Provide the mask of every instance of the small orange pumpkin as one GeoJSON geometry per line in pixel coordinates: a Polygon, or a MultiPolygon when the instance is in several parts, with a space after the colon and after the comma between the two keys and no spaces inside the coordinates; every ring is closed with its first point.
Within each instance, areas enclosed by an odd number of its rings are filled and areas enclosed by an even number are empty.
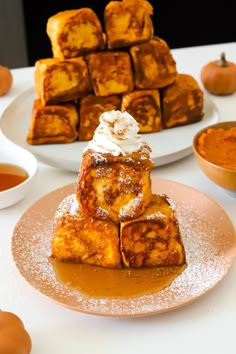
{"type": "Polygon", "coordinates": [[[220,59],[210,62],[204,66],[201,70],[200,75],[201,80],[206,90],[211,93],[217,95],[226,95],[233,94],[236,90],[236,65],[232,62],[226,60],[225,53],[222,53],[220,59]]]}
{"type": "Polygon", "coordinates": [[[0,65],[0,96],[2,96],[6,94],[11,88],[12,87],[13,79],[12,74],[9,68],[5,66],[0,65]]]}
{"type": "Polygon", "coordinates": [[[13,354],[30,354],[32,346],[32,344],[30,336],[26,330],[22,321],[18,316],[13,313],[1,310],[0,311],[0,353],[13,354]]]}

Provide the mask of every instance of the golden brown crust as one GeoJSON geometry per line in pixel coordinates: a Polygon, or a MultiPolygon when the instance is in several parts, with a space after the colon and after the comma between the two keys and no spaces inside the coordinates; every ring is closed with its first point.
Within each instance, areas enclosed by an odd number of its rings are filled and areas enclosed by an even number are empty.
{"type": "Polygon", "coordinates": [[[97,15],[91,8],[82,8],[80,9],[62,11],[50,17],[47,22],[46,30],[51,43],[53,55],[54,57],[62,59],[77,57],[95,51],[104,49],[105,44],[104,41],[104,37],[101,24],[97,15]]]}
{"type": "Polygon", "coordinates": [[[165,195],[153,195],[150,203],[143,214],[138,218],[129,221],[121,222],[120,231],[120,245],[123,263],[127,267],[139,268],[140,267],[165,266],[171,266],[184,265],[186,262],[184,245],[182,241],[175,209],[172,200],[165,195]]]}
{"type": "Polygon", "coordinates": [[[73,103],[66,103],[58,105],[43,106],[40,99],[35,99],[34,102],[31,114],[31,118],[29,130],[26,139],[28,144],[35,145],[40,144],[63,143],[68,143],[72,142],[76,140],[78,136],[77,130],[78,120],[78,113],[76,108],[73,103]]]}
{"type": "Polygon", "coordinates": [[[161,110],[160,95],[158,90],[135,90],[129,93],[122,95],[121,111],[126,111],[131,114],[135,118],[139,125],[139,132],[144,133],[157,132],[162,130],[162,123],[161,110]]]}
{"type": "Polygon", "coordinates": [[[150,16],[153,12],[152,5],[148,1],[144,0],[125,0],[121,1],[110,1],[105,8],[104,13],[104,23],[107,36],[107,44],[110,49],[125,47],[129,46],[133,44],[143,42],[148,40],[152,37],[153,33],[153,26],[152,21],[150,16]]]}
{"type": "Polygon", "coordinates": [[[79,113],[80,119],[78,133],[78,137],[80,141],[88,141],[93,138],[94,132],[97,127],[99,123],[99,118],[102,113],[107,111],[116,110],[120,110],[121,106],[121,100],[120,96],[116,95],[107,96],[101,97],[103,96],[96,96],[91,94],[82,98],[79,103],[79,113]]]}
{"type": "Polygon", "coordinates": [[[120,94],[126,92],[132,91],[134,86],[133,79],[133,74],[132,70],[130,57],[128,53],[123,51],[105,51],[107,52],[102,52],[90,54],[86,56],[86,59],[95,95],[100,96],[107,96],[115,94],[120,94]]]}
{"type": "Polygon", "coordinates": [[[178,74],[176,81],[171,85],[161,90],[162,110],[163,123],[165,128],[169,128],[182,125],[191,124],[202,120],[203,116],[203,105],[204,101],[203,92],[200,87],[195,78],[190,75],[186,74],[178,74]]]}
{"type": "Polygon", "coordinates": [[[150,148],[144,144],[140,151],[131,154],[127,156],[114,156],[110,154],[105,154],[97,153],[91,150],[86,150],[83,155],[78,178],[76,190],[77,199],[84,211],[95,217],[103,219],[111,219],[116,222],[123,220],[128,220],[137,217],[143,213],[151,198],[151,187],[150,172],[153,164],[150,158],[150,148]]]}
{"type": "Polygon", "coordinates": [[[55,214],[53,222],[53,229],[51,245],[52,251],[52,256],[58,260],[89,264],[112,268],[121,268],[121,260],[119,248],[119,234],[118,225],[111,221],[100,220],[88,215],[83,212],[77,202],[75,194],[71,194],[64,198],[58,207],[55,214]]]}
{"type": "Polygon", "coordinates": [[[162,39],[155,36],[148,42],[133,46],[130,48],[130,52],[134,68],[134,73],[135,87],[142,89],[148,89],[159,88],[167,86],[171,84],[175,81],[177,74],[176,63],[173,57],[169,47],[166,42],[162,39]]]}
{"type": "Polygon", "coordinates": [[[92,91],[92,87],[88,73],[87,65],[83,57],[73,58],[74,59],[61,60],[57,58],[49,58],[36,61],[34,74],[35,90],[44,105],[49,104],[55,104],[63,102],[67,102],[78,98],[92,91]]]}

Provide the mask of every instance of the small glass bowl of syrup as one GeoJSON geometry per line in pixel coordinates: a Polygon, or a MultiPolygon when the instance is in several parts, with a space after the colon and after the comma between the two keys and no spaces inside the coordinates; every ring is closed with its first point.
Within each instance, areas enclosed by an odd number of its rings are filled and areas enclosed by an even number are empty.
{"type": "Polygon", "coordinates": [[[26,150],[22,148],[13,146],[7,146],[4,148],[0,147],[0,209],[6,208],[18,202],[24,198],[27,194],[32,186],[35,175],[36,177],[37,167],[37,161],[33,154],[26,150]]]}

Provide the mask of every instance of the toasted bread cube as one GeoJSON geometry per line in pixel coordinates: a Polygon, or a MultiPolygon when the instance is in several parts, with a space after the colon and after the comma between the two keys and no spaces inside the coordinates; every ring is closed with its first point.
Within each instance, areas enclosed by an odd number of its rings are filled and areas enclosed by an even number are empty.
{"type": "Polygon", "coordinates": [[[137,268],[142,267],[165,266],[178,266],[186,264],[185,250],[183,242],[181,237],[179,225],[174,204],[170,198],[163,194],[164,195],[153,195],[150,203],[143,214],[138,218],[120,223],[120,246],[123,262],[126,267],[137,268]]]}
{"type": "Polygon", "coordinates": [[[76,189],[76,193],[77,199],[84,211],[95,217],[103,219],[110,219],[116,222],[123,220],[128,220],[137,217],[144,212],[151,199],[151,185],[150,172],[153,166],[153,162],[150,158],[150,147],[143,143],[139,151],[123,156],[123,155],[115,156],[109,153],[104,153],[96,152],[92,149],[88,149],[83,153],[76,189]]]}
{"type": "Polygon", "coordinates": [[[173,84],[161,90],[162,110],[163,123],[165,128],[170,128],[183,125],[190,124],[201,121],[204,115],[203,112],[203,105],[204,101],[203,92],[195,78],[190,75],[186,74],[178,74],[177,78],[173,84]]]}
{"type": "Polygon", "coordinates": [[[152,5],[148,1],[144,0],[125,0],[121,1],[110,1],[106,6],[104,12],[104,20],[105,30],[107,37],[107,42],[108,48],[112,49],[117,48],[127,47],[131,45],[149,40],[152,36],[154,31],[152,21],[150,16],[153,12],[152,5]]]}
{"type": "Polygon", "coordinates": [[[126,111],[131,114],[135,118],[139,125],[139,132],[144,133],[157,132],[162,130],[161,104],[160,103],[160,95],[158,90],[135,90],[129,93],[122,95],[121,111],[126,111]]]}
{"type": "Polygon", "coordinates": [[[35,145],[40,144],[63,143],[69,143],[74,141],[78,138],[77,127],[79,119],[77,109],[73,103],[66,103],[58,105],[43,106],[40,99],[38,98],[34,100],[31,114],[31,118],[30,125],[26,140],[30,144],[35,145]]]}
{"type": "Polygon", "coordinates": [[[116,110],[120,110],[121,104],[121,100],[120,96],[116,95],[106,96],[103,97],[90,94],[82,98],[79,103],[79,114],[80,118],[78,134],[78,139],[81,141],[88,141],[93,138],[94,132],[97,127],[99,123],[99,118],[102,113],[107,111],[116,110]]]}
{"type": "Polygon", "coordinates": [[[57,58],[64,59],[72,58],[86,54],[95,51],[104,49],[105,44],[104,41],[104,37],[101,24],[99,18],[93,10],[89,8],[80,8],[82,9],[71,10],[67,10],[60,12],[50,17],[47,22],[46,30],[51,43],[53,56],[57,58]]]}
{"type": "Polygon", "coordinates": [[[133,46],[130,48],[130,52],[134,68],[134,79],[136,88],[145,89],[161,88],[167,86],[171,84],[175,81],[177,74],[176,63],[173,57],[169,47],[165,41],[155,36],[148,42],[133,46]]]}
{"type": "Polygon", "coordinates": [[[120,94],[126,92],[132,91],[134,86],[133,81],[133,74],[131,65],[131,61],[130,57],[128,53],[123,51],[107,51],[105,52],[99,52],[87,55],[86,58],[91,79],[95,95],[100,96],[104,96],[120,94]]]}
{"type": "Polygon", "coordinates": [[[52,257],[62,261],[81,263],[94,265],[111,268],[121,268],[121,260],[119,248],[119,234],[118,225],[111,221],[100,220],[86,214],[80,207],[77,202],[75,194],[70,194],[64,198],[57,208],[54,218],[53,223],[52,239],[51,243],[52,257]]]}
{"type": "Polygon", "coordinates": [[[74,59],[61,60],[57,58],[49,58],[36,61],[35,66],[34,78],[35,80],[35,90],[44,105],[49,104],[55,104],[73,100],[87,93],[92,91],[92,87],[88,73],[87,65],[83,57],[73,58],[74,59]]]}

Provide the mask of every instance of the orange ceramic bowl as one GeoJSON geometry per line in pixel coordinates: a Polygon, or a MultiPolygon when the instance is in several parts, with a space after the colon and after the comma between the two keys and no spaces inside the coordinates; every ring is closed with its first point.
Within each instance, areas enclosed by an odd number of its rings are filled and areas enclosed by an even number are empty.
{"type": "Polygon", "coordinates": [[[227,122],[222,122],[211,125],[199,131],[194,137],[192,146],[194,155],[197,162],[200,167],[206,176],[217,185],[223,188],[227,191],[234,196],[236,196],[236,166],[234,166],[235,162],[236,154],[236,135],[234,136],[236,129],[236,121],[229,121],[227,122]],[[222,160],[212,162],[208,160],[210,159],[207,149],[210,149],[209,145],[214,145],[214,153],[217,152],[217,156],[222,155],[222,160]],[[205,144],[202,146],[199,142],[199,138],[202,143],[204,141],[207,132],[209,132],[209,130],[213,129],[213,133],[211,137],[211,144],[205,144]],[[215,130],[222,129],[224,130],[220,130],[225,139],[219,140],[220,133],[215,134],[215,130]],[[201,147],[207,155],[203,156],[200,152],[201,147]],[[230,164],[231,162],[229,157],[231,153],[232,157],[232,168],[230,164]],[[232,128],[235,132],[229,134],[229,130],[232,131],[232,128]],[[228,145],[223,143],[228,139],[228,145]],[[224,164],[228,167],[223,167],[224,164]],[[228,166],[226,162],[229,162],[228,166]],[[231,137],[228,136],[231,134],[231,137]]]}

